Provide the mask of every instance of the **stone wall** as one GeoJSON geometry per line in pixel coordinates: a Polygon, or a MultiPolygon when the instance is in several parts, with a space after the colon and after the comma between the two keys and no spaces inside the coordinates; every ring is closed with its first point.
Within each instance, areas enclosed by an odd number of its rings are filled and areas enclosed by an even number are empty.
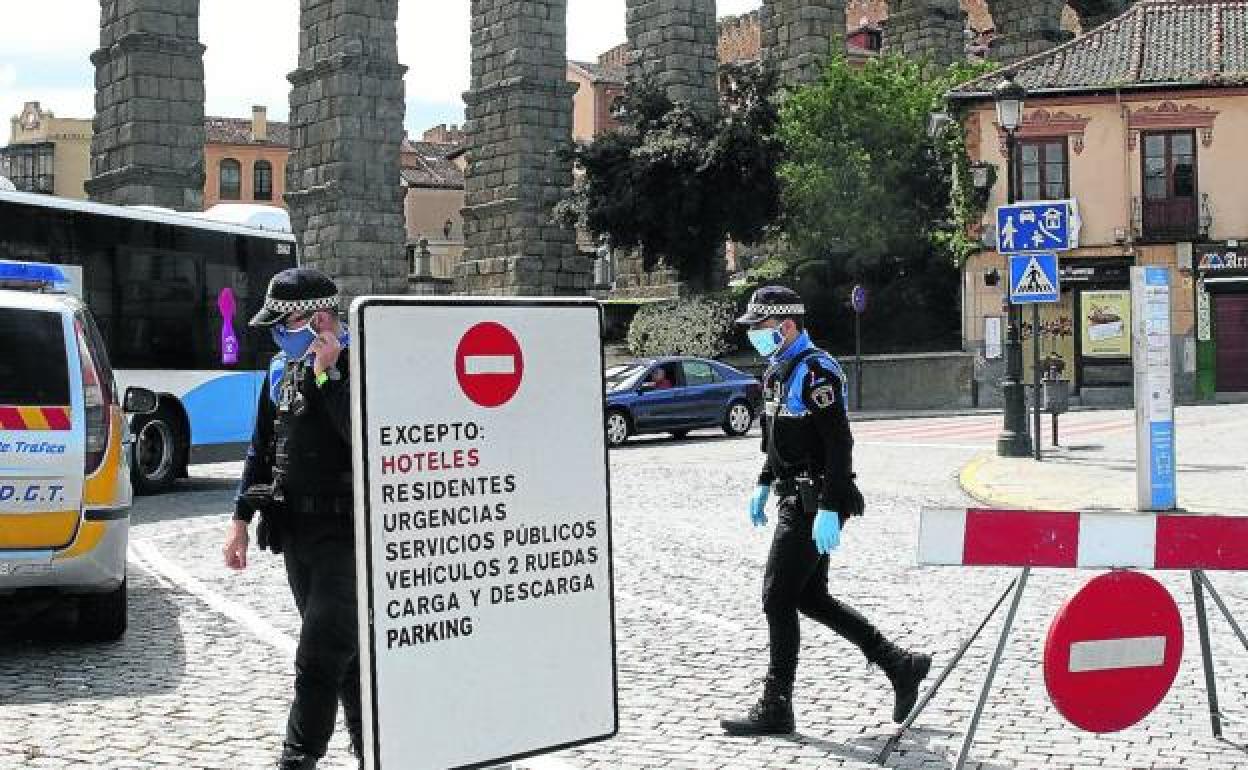
{"type": "Polygon", "coordinates": [[[991,54],[993,59],[1008,63],[1047,50],[1072,37],[1072,33],[1062,30],[1062,14],[1066,4],[1064,0],[988,0],[988,7],[994,20],[997,35],[991,54]]]}
{"type": "Polygon", "coordinates": [[[339,0],[301,0],[299,67],[291,74],[290,113],[291,153],[287,169],[286,199],[300,248],[300,262],[323,270],[336,278],[346,300],[365,293],[403,293],[408,286],[400,160],[404,112],[404,67],[398,63],[396,23],[398,0],[352,0],[349,6],[339,0]]]}
{"type": "Polygon", "coordinates": [[[91,176],[84,185],[91,200],[123,205],[152,205],[184,210],[202,209],[205,143],[203,46],[199,41],[199,0],[101,0],[100,47],[90,58],[96,69],[95,113],[91,154],[91,176]]]}
{"type": "Polygon", "coordinates": [[[671,99],[714,107],[718,98],[718,31],[715,0],[628,0],[626,26],[630,50],[629,76],[634,79],[653,78],[671,99]]]}
{"type": "Polygon", "coordinates": [[[556,225],[551,211],[572,183],[571,161],[558,155],[572,140],[572,99],[575,86],[566,81],[566,0],[472,0],[472,88],[465,96],[467,110],[468,162],[465,174],[464,259],[456,270],[456,292],[482,295],[546,295],[587,293],[592,279],[592,260],[577,253],[574,231],[556,225]]]}
{"type": "Polygon", "coordinates": [[[888,0],[889,16],[884,22],[883,53],[917,58],[926,56],[938,64],[948,64],[966,57],[966,17],[957,0],[888,0]]]}
{"type": "Polygon", "coordinates": [[[763,45],[780,76],[782,84],[795,86],[810,82],[818,78],[829,55],[834,48],[843,49],[846,30],[846,0],[765,0],[763,7],[763,45]]]}

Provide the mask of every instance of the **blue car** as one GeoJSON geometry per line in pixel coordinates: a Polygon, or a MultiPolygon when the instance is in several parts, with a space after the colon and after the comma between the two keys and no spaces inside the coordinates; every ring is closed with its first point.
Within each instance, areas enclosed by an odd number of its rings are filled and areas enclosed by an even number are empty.
{"type": "Polygon", "coordinates": [[[667,433],[679,438],[694,429],[720,428],[729,436],[741,436],[749,432],[761,406],[762,396],[761,383],[755,377],[720,362],[694,357],[668,357],[633,361],[610,367],[606,372],[606,437],[609,447],[621,446],[631,435],[667,433]]]}

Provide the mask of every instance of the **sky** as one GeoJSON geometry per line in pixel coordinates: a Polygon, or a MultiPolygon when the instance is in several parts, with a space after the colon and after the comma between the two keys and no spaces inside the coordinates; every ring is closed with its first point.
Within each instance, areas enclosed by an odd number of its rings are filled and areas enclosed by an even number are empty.
{"type": "MultiPolygon", "coordinates": [[[[8,118],[18,114],[26,101],[37,101],[60,117],[92,117],[94,99],[94,69],[88,58],[99,42],[99,0],[37,0],[31,3],[2,0],[0,7],[0,144],[9,142],[8,118]]],[[[289,91],[286,76],[296,65],[298,37],[298,0],[201,0],[201,42],[205,45],[206,113],[215,116],[249,117],[252,105],[266,105],[271,119],[286,120],[289,91]]],[[[439,123],[463,124],[462,94],[469,86],[469,0],[400,0],[398,25],[400,61],[410,67],[406,79],[407,111],[405,125],[413,137],[439,123]]],[[[625,0],[568,0],[569,58],[588,60],[625,40],[625,0]]],[[[758,8],[761,0],[718,0],[719,15],[734,15],[758,8]]]]}

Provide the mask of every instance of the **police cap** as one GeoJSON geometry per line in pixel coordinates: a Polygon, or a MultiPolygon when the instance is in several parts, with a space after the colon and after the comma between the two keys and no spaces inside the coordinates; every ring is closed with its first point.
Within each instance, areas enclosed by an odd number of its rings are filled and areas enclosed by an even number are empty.
{"type": "Polygon", "coordinates": [[[735,320],[739,325],[754,325],[773,317],[788,317],[804,315],[805,311],[802,299],[795,291],[785,287],[772,285],[762,287],[754,292],[747,307],[747,312],[735,320]]]}
{"type": "Polygon", "coordinates": [[[322,310],[337,310],[339,306],[338,287],[327,275],[316,269],[308,267],[295,267],[278,272],[270,281],[263,307],[250,321],[250,325],[261,327],[274,325],[293,313],[311,313],[322,310]]]}

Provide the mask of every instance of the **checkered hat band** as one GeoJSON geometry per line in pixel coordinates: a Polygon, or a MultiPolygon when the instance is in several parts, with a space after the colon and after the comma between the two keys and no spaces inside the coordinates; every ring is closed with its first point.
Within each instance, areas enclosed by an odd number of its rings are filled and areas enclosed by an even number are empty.
{"type": "Polygon", "coordinates": [[[296,300],[284,300],[269,298],[264,303],[265,309],[281,314],[294,313],[308,313],[323,310],[337,310],[339,303],[337,295],[333,296],[296,300]]]}
{"type": "Polygon", "coordinates": [[[777,305],[759,304],[750,304],[748,307],[748,313],[761,316],[777,316],[800,315],[805,313],[804,305],[800,304],[777,305]]]}

